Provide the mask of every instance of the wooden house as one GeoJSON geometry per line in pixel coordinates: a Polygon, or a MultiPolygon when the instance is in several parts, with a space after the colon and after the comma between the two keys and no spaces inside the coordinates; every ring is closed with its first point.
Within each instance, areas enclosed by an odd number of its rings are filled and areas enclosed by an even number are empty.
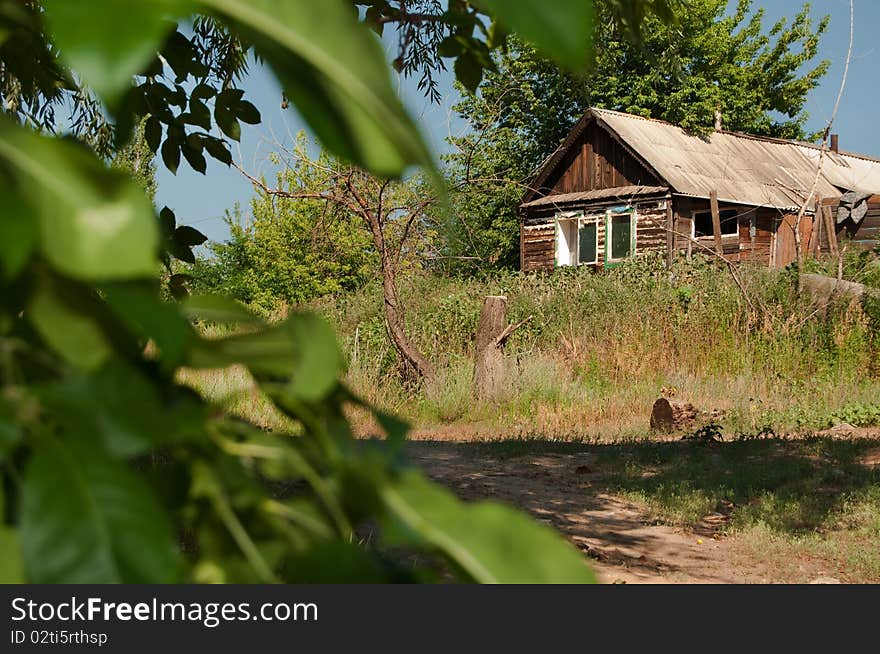
{"type": "Polygon", "coordinates": [[[805,253],[834,252],[838,238],[850,238],[858,246],[877,246],[880,229],[880,175],[880,160],[839,151],[834,137],[830,151],[815,145],[719,130],[704,136],[691,134],[670,123],[596,108],[587,112],[537,174],[520,204],[521,269],[527,272],[571,265],[611,267],[637,252],[664,251],[670,259],[675,252],[720,251],[732,262],[754,262],[780,268],[797,259],[797,240],[805,253]],[[807,207],[799,222],[797,216],[803,206],[807,207]]]}

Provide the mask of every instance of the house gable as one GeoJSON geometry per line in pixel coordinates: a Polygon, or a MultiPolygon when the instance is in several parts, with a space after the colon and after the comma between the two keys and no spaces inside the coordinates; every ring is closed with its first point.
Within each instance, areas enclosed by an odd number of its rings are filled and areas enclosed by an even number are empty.
{"type": "Polygon", "coordinates": [[[594,121],[591,121],[564,155],[556,169],[548,178],[544,186],[548,189],[547,193],[556,194],[580,192],[631,186],[656,186],[660,184],[656,176],[650,173],[640,161],[635,158],[625,146],[594,121]]]}
{"type": "Polygon", "coordinates": [[[547,161],[522,200],[523,203],[548,195],[564,194],[632,186],[657,186],[663,183],[659,176],[648,168],[637,154],[626,145],[589,111],[576,125],[554,155],[547,161]]]}

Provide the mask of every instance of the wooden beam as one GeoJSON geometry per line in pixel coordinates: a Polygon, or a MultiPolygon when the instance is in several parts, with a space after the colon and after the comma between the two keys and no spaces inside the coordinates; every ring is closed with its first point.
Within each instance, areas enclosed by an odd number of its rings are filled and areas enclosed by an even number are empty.
{"type": "Polygon", "coordinates": [[[826,235],[828,239],[829,251],[833,256],[837,256],[838,252],[838,245],[835,230],[834,222],[830,205],[825,205],[822,209],[826,232],[826,235]]]}
{"type": "Polygon", "coordinates": [[[814,214],[811,226],[810,236],[807,248],[807,257],[815,257],[818,246],[821,223],[821,201],[817,198],[814,207],[814,214]]]}
{"type": "Polygon", "coordinates": [[[719,256],[723,256],[723,244],[721,232],[720,215],[717,196],[717,193],[714,189],[710,194],[710,206],[712,219],[714,240],[716,252],[719,256]]]}
{"type": "Polygon", "coordinates": [[[667,269],[671,270],[673,265],[675,245],[674,230],[674,220],[671,197],[666,199],[666,232],[667,260],[667,269]]]}

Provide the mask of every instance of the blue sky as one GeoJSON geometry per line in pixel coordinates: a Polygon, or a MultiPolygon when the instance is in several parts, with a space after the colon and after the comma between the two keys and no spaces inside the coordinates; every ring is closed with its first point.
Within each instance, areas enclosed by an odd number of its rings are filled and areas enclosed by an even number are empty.
{"type": "MultiPolygon", "coordinates": [[[[880,104],[880,79],[877,72],[880,67],[880,42],[874,34],[880,25],[880,3],[876,0],[855,0],[855,33],[853,55],[847,83],[833,131],[840,134],[840,148],[880,157],[880,129],[875,120],[880,104]]],[[[238,202],[247,212],[249,200],[253,193],[250,183],[236,170],[209,159],[206,175],[198,174],[183,163],[175,176],[159,165],[157,205],[174,208],[179,223],[193,225],[215,240],[223,240],[229,234],[223,219],[224,212],[238,202]]],[[[233,145],[233,157],[250,172],[271,174],[272,168],[267,161],[267,154],[276,149],[275,142],[288,143],[304,125],[293,109],[281,110],[281,90],[271,73],[265,68],[253,67],[243,85],[246,95],[261,110],[263,122],[256,126],[243,125],[241,143],[233,145]]],[[[831,60],[831,68],[819,87],[811,93],[806,108],[810,115],[809,128],[816,131],[823,129],[831,115],[840,84],[849,40],[849,0],[813,0],[813,15],[817,17],[827,14],[831,16],[829,29],[822,39],[819,58],[831,60]]],[[[445,137],[464,128],[451,109],[458,99],[452,87],[451,75],[445,75],[441,82],[443,98],[439,105],[429,103],[416,88],[415,80],[398,80],[398,86],[405,103],[419,122],[426,137],[438,153],[445,150],[445,137]]],[[[798,0],[756,0],[754,5],[766,9],[768,27],[780,17],[793,14],[802,6],[798,0]]]]}

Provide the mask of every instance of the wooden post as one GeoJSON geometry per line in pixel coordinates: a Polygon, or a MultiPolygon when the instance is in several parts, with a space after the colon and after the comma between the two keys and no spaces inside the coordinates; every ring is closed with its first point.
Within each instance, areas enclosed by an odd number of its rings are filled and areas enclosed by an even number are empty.
{"type": "Polygon", "coordinates": [[[675,245],[674,225],[674,221],[671,198],[667,198],[666,203],[666,223],[667,269],[671,270],[673,265],[675,245]]]}
{"type": "Polygon", "coordinates": [[[829,251],[833,256],[837,256],[838,252],[838,245],[835,231],[835,227],[830,205],[823,205],[822,210],[826,230],[826,234],[829,244],[829,251]]]}
{"type": "Polygon", "coordinates": [[[818,246],[821,223],[821,202],[818,198],[815,204],[810,236],[807,248],[807,257],[816,257],[816,250],[818,246]]]}
{"type": "Polygon", "coordinates": [[[713,231],[716,253],[723,258],[723,245],[721,233],[720,214],[717,196],[717,192],[713,190],[710,194],[710,206],[712,217],[713,231]]]}

